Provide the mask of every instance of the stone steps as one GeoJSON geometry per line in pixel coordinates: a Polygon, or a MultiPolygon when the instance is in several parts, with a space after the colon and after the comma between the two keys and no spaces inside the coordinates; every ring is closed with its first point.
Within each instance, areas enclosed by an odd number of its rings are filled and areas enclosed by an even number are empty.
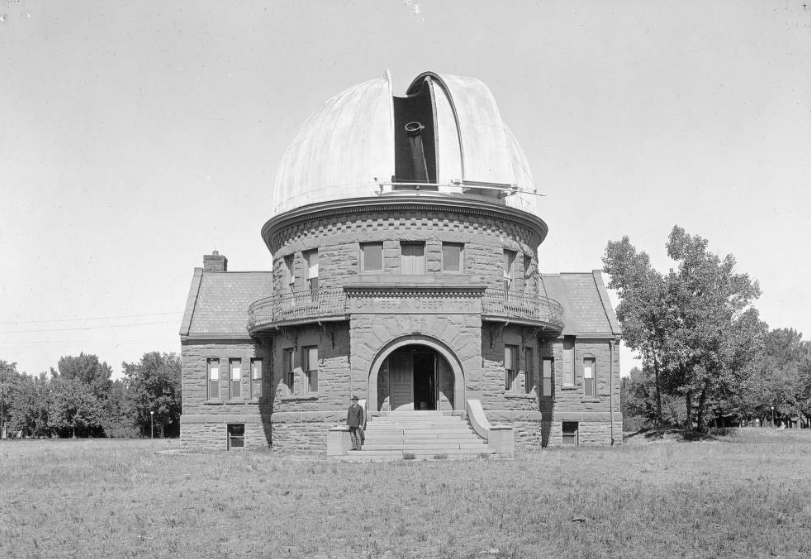
{"type": "Polygon", "coordinates": [[[361,451],[352,451],[347,455],[336,458],[344,460],[391,460],[414,459],[420,460],[441,459],[461,459],[492,455],[487,442],[478,436],[461,416],[445,415],[440,412],[413,411],[415,412],[393,412],[383,416],[370,417],[365,434],[366,441],[361,451]]]}

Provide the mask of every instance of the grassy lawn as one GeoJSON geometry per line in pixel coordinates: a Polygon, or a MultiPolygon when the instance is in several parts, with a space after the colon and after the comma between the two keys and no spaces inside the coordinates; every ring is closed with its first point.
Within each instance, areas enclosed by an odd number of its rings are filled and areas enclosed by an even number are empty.
{"type": "Polygon", "coordinates": [[[313,457],[279,456],[273,453],[177,454],[178,441],[65,440],[0,442],[0,463],[3,469],[0,491],[0,556],[5,557],[472,557],[636,557],[811,557],[811,431],[776,431],[751,429],[709,442],[643,441],[634,436],[624,447],[609,449],[552,449],[503,461],[406,461],[359,464],[331,462],[313,457]]]}

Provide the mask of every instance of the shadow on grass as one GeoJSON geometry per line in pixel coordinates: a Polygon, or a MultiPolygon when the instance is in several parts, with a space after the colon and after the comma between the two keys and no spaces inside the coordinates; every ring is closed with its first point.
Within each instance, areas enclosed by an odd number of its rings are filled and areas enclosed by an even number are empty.
{"type": "Polygon", "coordinates": [[[647,441],[651,441],[672,440],[678,442],[698,442],[715,441],[738,436],[738,431],[734,428],[712,428],[706,431],[701,432],[668,426],[657,428],[644,428],[634,432],[625,434],[624,439],[632,439],[638,437],[642,438],[647,441]]]}

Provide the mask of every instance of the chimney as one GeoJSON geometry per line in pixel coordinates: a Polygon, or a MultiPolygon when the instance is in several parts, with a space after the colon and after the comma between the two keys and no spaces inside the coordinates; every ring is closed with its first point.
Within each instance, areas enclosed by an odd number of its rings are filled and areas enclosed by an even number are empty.
{"type": "Polygon", "coordinates": [[[203,263],[204,265],[204,271],[211,272],[226,272],[228,260],[225,256],[219,254],[215,249],[211,255],[204,255],[203,263]]]}

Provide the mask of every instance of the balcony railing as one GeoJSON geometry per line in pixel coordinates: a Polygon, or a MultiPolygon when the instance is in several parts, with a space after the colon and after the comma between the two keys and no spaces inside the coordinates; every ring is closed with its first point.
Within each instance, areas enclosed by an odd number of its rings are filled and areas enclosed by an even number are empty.
{"type": "Polygon", "coordinates": [[[508,290],[487,289],[483,295],[482,304],[482,312],[483,316],[515,321],[542,322],[561,328],[564,326],[562,306],[555,300],[542,296],[531,294],[515,293],[508,290]]]}
{"type": "MultiPolygon", "coordinates": [[[[343,318],[350,314],[347,304],[347,296],[342,287],[282,294],[258,300],[248,308],[248,329],[254,331],[263,328],[299,324],[327,319],[343,318]]],[[[497,289],[486,289],[482,296],[482,316],[488,318],[515,322],[536,323],[545,323],[559,328],[563,328],[563,310],[560,304],[552,299],[538,295],[518,293],[497,289]]]]}
{"type": "Polygon", "coordinates": [[[332,288],[282,294],[258,300],[251,305],[248,310],[248,329],[253,330],[263,327],[310,322],[322,319],[340,317],[347,314],[346,295],[342,288],[332,288]]]}

